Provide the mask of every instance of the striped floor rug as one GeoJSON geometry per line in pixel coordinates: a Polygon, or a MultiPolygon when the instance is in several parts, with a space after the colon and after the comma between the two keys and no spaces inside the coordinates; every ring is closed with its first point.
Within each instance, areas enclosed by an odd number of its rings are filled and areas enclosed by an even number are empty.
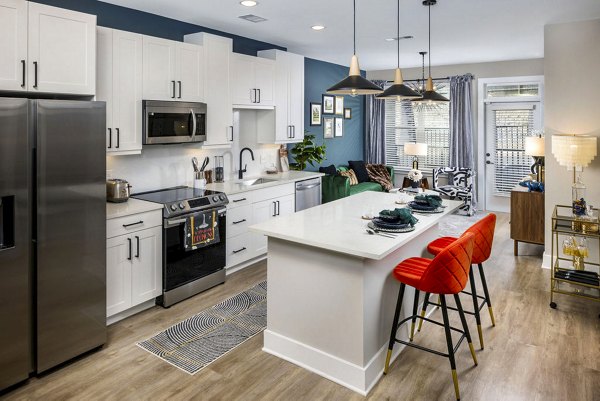
{"type": "Polygon", "coordinates": [[[192,375],[266,328],[266,311],[267,283],[264,281],[244,291],[173,326],[144,341],[137,343],[138,346],[178,368],[192,375]]]}

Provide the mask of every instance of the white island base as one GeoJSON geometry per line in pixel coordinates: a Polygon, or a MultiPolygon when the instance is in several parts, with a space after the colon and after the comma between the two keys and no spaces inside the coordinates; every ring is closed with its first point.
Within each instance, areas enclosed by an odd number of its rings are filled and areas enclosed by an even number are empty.
{"type": "MultiPolygon", "coordinates": [[[[427,244],[439,236],[438,223],[441,217],[458,208],[459,202],[445,202],[448,206],[443,214],[422,216],[414,232],[399,235],[396,239],[368,235],[365,231],[366,222],[356,219],[356,214],[365,202],[384,208],[392,208],[397,197],[389,194],[369,193],[356,195],[349,198],[300,212],[274,224],[261,224],[252,228],[268,235],[268,268],[267,328],[264,333],[264,351],[305,368],[365,396],[382,376],[399,284],[391,275],[393,268],[401,261],[410,257],[425,255],[427,244]],[[311,236],[302,237],[312,224],[311,236]],[[320,218],[323,226],[313,225],[320,218]],[[330,225],[338,217],[337,225],[330,225]],[[339,245],[346,238],[345,245],[339,245]],[[338,238],[329,236],[337,234],[338,238]]],[[[402,307],[404,317],[411,314],[415,290],[408,286],[402,307]]],[[[392,361],[405,346],[395,345],[392,361]]],[[[397,335],[408,339],[408,329],[397,335]]]]}

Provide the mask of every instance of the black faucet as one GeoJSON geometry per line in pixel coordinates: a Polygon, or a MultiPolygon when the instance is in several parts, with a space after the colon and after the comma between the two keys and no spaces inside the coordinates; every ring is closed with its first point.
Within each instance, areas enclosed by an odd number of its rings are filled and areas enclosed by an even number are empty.
{"type": "Polygon", "coordinates": [[[244,148],[242,148],[240,152],[240,157],[239,164],[240,168],[238,176],[239,179],[243,179],[243,173],[247,171],[247,166],[246,164],[242,170],[242,159],[243,153],[246,149],[247,150],[250,152],[252,159],[253,160],[254,160],[254,156],[253,152],[250,148],[246,147],[244,148]]]}

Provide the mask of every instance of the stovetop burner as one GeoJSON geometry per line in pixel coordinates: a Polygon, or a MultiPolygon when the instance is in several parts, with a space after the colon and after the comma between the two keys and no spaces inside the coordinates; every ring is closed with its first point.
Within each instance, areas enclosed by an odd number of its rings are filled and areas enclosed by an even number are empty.
{"type": "Polygon", "coordinates": [[[216,191],[204,189],[193,188],[185,186],[174,187],[157,190],[142,192],[131,195],[131,197],[142,200],[163,204],[164,206],[163,214],[165,218],[225,205],[229,202],[224,193],[216,191]]]}

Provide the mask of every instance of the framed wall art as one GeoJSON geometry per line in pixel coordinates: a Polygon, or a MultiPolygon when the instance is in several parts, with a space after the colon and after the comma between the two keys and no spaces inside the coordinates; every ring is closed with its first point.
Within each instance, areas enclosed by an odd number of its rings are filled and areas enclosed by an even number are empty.
{"type": "Polygon", "coordinates": [[[352,117],[352,109],[350,108],[344,108],[344,119],[351,119],[352,117]]]}
{"type": "Polygon", "coordinates": [[[344,122],[343,118],[339,117],[336,117],[335,120],[335,128],[334,133],[335,131],[335,137],[342,137],[343,135],[344,122]]]}
{"type": "Polygon", "coordinates": [[[335,114],[335,96],[331,95],[322,95],[322,114],[325,115],[331,115],[335,114]]]}
{"type": "Polygon", "coordinates": [[[322,104],[320,103],[312,103],[311,101],[310,106],[310,126],[321,126],[322,124],[322,104]]]}
{"type": "Polygon", "coordinates": [[[335,114],[338,115],[343,115],[344,113],[344,97],[342,96],[335,96],[335,114]]]}
{"type": "Polygon", "coordinates": [[[323,120],[323,134],[325,139],[329,139],[334,137],[334,118],[328,117],[324,117],[323,120]]]}

